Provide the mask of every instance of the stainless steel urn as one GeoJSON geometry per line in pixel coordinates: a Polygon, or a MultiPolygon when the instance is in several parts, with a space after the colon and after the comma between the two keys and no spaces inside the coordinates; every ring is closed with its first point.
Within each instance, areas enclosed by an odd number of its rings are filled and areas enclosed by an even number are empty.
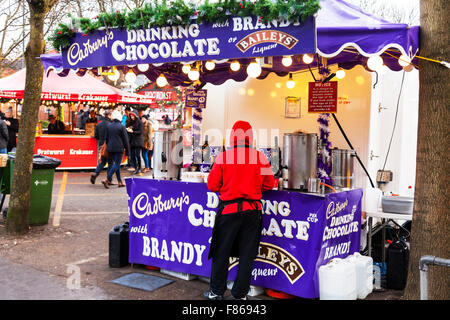
{"type": "Polygon", "coordinates": [[[332,170],[331,178],[333,179],[334,183],[334,187],[339,188],[350,188],[350,189],[354,187],[354,161],[356,154],[354,150],[338,149],[336,148],[331,150],[332,170]]]}
{"type": "Polygon", "coordinates": [[[181,168],[183,164],[183,136],[181,130],[177,129],[178,130],[167,130],[155,131],[154,136],[154,150],[152,158],[153,162],[153,175],[155,179],[166,179],[175,180],[179,178],[181,168]]]}
{"type": "Polygon", "coordinates": [[[308,179],[317,177],[317,165],[318,143],[318,138],[317,134],[293,133],[284,134],[283,141],[283,155],[282,164],[283,188],[287,189],[306,190],[308,189],[308,179]]]}

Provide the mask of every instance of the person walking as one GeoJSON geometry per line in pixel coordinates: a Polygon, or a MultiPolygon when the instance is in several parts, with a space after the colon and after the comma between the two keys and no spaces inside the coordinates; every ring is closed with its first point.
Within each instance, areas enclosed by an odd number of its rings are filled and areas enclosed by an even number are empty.
{"type": "Polygon", "coordinates": [[[141,173],[141,151],[144,146],[143,137],[143,129],[142,123],[138,116],[135,112],[129,112],[129,121],[127,125],[127,132],[129,133],[131,152],[132,163],[134,163],[134,170],[133,174],[141,173]]]}
{"type": "Polygon", "coordinates": [[[145,168],[141,171],[144,173],[150,171],[150,165],[151,159],[153,152],[153,130],[152,125],[150,121],[143,113],[143,110],[139,110],[138,113],[139,116],[143,126],[143,141],[142,156],[144,160],[145,168]]]}
{"type": "Polygon", "coordinates": [[[107,163],[108,163],[108,169],[112,167],[113,163],[111,156],[107,157],[100,155],[100,150],[102,146],[106,140],[107,130],[112,118],[110,110],[105,110],[104,116],[102,120],[95,128],[94,135],[97,140],[97,148],[100,161],[97,166],[93,174],[91,175],[90,180],[91,183],[94,184],[96,179],[107,163]]]}
{"type": "Polygon", "coordinates": [[[13,109],[9,108],[5,111],[5,114],[3,120],[7,126],[8,132],[8,139],[7,152],[11,152],[17,145],[16,136],[18,132],[19,128],[19,121],[13,117],[12,110],[13,109]]]}
{"type": "Polygon", "coordinates": [[[257,255],[262,227],[262,206],[260,200],[264,191],[271,190],[274,185],[274,177],[269,162],[263,153],[252,148],[253,135],[251,125],[244,121],[237,121],[233,126],[230,138],[231,149],[221,153],[214,163],[208,177],[207,184],[208,189],[213,192],[219,192],[219,208],[215,219],[208,259],[212,258],[210,290],[203,293],[204,297],[210,300],[222,300],[225,291],[228,274],[229,257],[235,257],[239,258],[238,272],[231,291],[233,298],[237,300],[246,300],[250,285],[253,262],[257,255]]]}
{"type": "Polygon", "coordinates": [[[126,185],[121,181],[120,171],[120,167],[123,155],[125,149],[128,156],[130,152],[130,148],[125,127],[121,124],[122,116],[119,111],[115,110],[112,114],[112,122],[107,127],[106,135],[107,151],[111,155],[113,162],[112,166],[108,169],[107,174],[107,178],[101,182],[105,188],[109,188],[111,183],[113,174],[116,174],[117,179],[118,183],[118,187],[123,187],[126,185]]]}
{"type": "Polygon", "coordinates": [[[4,120],[0,119],[0,154],[7,154],[8,139],[9,139],[8,131],[7,126],[4,120]]]}

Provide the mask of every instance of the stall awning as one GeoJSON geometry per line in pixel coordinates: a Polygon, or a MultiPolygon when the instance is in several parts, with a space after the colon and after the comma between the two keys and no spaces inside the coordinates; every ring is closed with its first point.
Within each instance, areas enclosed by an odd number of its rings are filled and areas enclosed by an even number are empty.
{"type": "MultiPolygon", "coordinates": [[[[151,104],[155,102],[153,98],[126,92],[105,83],[86,73],[82,76],[77,76],[75,71],[69,70],[66,77],[61,77],[55,72],[49,71],[43,78],[41,100],[86,102],[101,102],[131,104],[151,104]]],[[[23,69],[11,75],[0,79],[0,98],[22,99],[24,94],[26,71],[27,70],[23,69]]]]}
{"type": "MultiPolygon", "coordinates": [[[[398,57],[405,55],[413,58],[417,53],[419,46],[419,26],[409,27],[405,24],[398,24],[387,21],[366,13],[359,8],[340,0],[320,0],[321,9],[318,11],[315,22],[317,36],[316,41],[316,54],[321,57],[320,61],[316,58],[313,63],[307,65],[299,59],[295,59],[290,67],[283,66],[281,62],[282,56],[286,54],[286,47],[274,42],[267,41],[257,42],[268,35],[253,36],[255,43],[252,48],[253,56],[257,57],[270,55],[274,57],[271,66],[263,66],[262,71],[258,79],[263,79],[273,72],[280,76],[285,76],[290,72],[317,67],[322,64],[325,58],[327,65],[337,64],[344,69],[350,69],[357,65],[366,66],[368,57],[380,54],[386,66],[392,70],[397,71],[403,70],[398,61],[398,57]]],[[[187,86],[193,83],[187,76],[181,72],[181,63],[174,63],[174,58],[165,63],[163,58],[159,57],[151,62],[151,66],[146,72],[139,71],[136,65],[129,67],[130,63],[116,63],[123,72],[128,72],[130,68],[137,74],[144,73],[150,81],[156,81],[157,77],[163,73],[171,86],[187,86]]],[[[241,65],[247,66],[252,59],[247,56],[229,56],[224,60],[216,60],[216,68],[212,71],[207,71],[202,57],[196,56],[195,61],[201,61],[203,71],[200,76],[199,82],[219,85],[230,79],[237,81],[243,81],[248,77],[245,66],[236,72],[229,72],[230,59],[238,58],[241,65]]],[[[63,57],[59,55],[42,55],[42,61],[45,68],[56,68],[62,76],[68,72],[63,65],[63,57]]],[[[249,18],[249,29],[252,22],[252,32],[256,33],[256,24],[249,18]]],[[[125,43],[120,42],[114,48],[122,48],[125,43]]],[[[180,62],[190,59],[179,57],[176,61],[180,62]]],[[[76,70],[81,74],[87,69],[81,68],[76,70]]],[[[144,30],[140,30],[142,39],[145,35],[144,30]]],[[[232,31],[227,36],[232,40],[233,36],[232,31]]],[[[230,23],[234,19],[230,16],[230,23]]],[[[238,43],[242,39],[235,39],[238,43]]],[[[118,51],[123,58],[122,51],[118,51]]],[[[91,43],[95,38],[90,39],[91,43]]],[[[103,34],[98,32],[98,36],[103,34]]],[[[111,45],[108,50],[112,50],[111,45]]],[[[63,53],[67,55],[67,50],[63,53]]]]}

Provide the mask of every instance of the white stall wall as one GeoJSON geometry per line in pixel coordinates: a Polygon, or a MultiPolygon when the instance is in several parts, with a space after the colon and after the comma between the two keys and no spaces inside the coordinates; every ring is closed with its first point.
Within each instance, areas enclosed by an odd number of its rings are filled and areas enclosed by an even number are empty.
{"type": "Polygon", "coordinates": [[[385,193],[390,195],[390,192],[404,196],[414,196],[415,177],[416,167],[417,137],[419,86],[419,72],[415,69],[410,72],[405,72],[402,90],[401,88],[403,72],[397,72],[389,71],[385,74],[379,76],[378,83],[375,74],[371,82],[376,86],[372,91],[371,126],[369,144],[369,151],[375,156],[369,161],[368,170],[372,177],[376,177],[377,170],[382,169],[386,162],[385,169],[393,172],[393,180],[384,186],[385,193]],[[394,133],[389,154],[386,160],[392,132],[394,133]],[[393,132],[394,126],[398,103],[397,123],[393,132]]]}
{"type": "MultiPolygon", "coordinates": [[[[283,134],[301,130],[306,132],[319,134],[318,114],[308,114],[307,110],[308,100],[308,82],[313,81],[310,71],[294,74],[296,85],[294,89],[288,89],[285,84],[288,77],[279,77],[274,74],[269,75],[265,80],[248,79],[242,83],[229,80],[220,86],[206,85],[205,87],[208,91],[207,106],[203,113],[202,131],[203,135],[208,134],[210,145],[222,145],[222,136],[226,131],[226,140],[228,145],[229,131],[236,120],[244,120],[250,122],[255,132],[256,142],[259,147],[274,145],[274,137],[278,135],[280,144],[282,146],[283,134]],[[285,100],[286,96],[296,96],[301,98],[301,118],[297,119],[284,118],[285,106],[285,100]]],[[[345,78],[341,80],[334,78],[338,82],[338,94],[339,100],[337,117],[356,151],[366,166],[368,161],[369,128],[371,95],[371,75],[360,66],[346,72],[345,78]]],[[[330,139],[332,146],[342,149],[350,149],[334,120],[330,117],[330,139]]],[[[365,187],[367,179],[365,174],[355,159],[355,187],[365,187]]],[[[317,77],[317,71],[313,71],[317,77]]]]}

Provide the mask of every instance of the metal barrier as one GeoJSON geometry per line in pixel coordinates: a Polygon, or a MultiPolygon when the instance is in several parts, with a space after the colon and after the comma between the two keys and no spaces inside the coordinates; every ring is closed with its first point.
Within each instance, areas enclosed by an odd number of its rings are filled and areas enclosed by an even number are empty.
{"type": "Polygon", "coordinates": [[[428,300],[428,266],[431,265],[447,266],[448,268],[450,265],[450,260],[448,259],[438,258],[434,256],[426,255],[427,256],[422,256],[419,262],[420,278],[420,296],[421,300],[428,300]]]}

